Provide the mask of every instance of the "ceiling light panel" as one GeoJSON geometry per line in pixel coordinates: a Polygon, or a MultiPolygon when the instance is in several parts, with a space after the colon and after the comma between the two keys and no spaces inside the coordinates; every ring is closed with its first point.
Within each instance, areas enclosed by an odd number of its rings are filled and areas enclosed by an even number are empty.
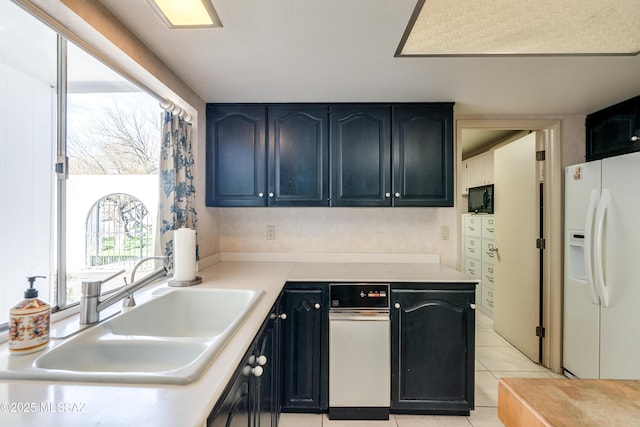
{"type": "Polygon", "coordinates": [[[495,0],[488,1],[471,0],[420,0],[399,49],[398,56],[529,55],[634,55],[640,52],[640,33],[637,29],[637,24],[640,20],[640,8],[637,0],[495,0]]]}
{"type": "Polygon", "coordinates": [[[172,0],[148,0],[149,3],[156,12],[169,28],[219,27],[223,26],[210,0],[184,0],[180,1],[172,0]]]}

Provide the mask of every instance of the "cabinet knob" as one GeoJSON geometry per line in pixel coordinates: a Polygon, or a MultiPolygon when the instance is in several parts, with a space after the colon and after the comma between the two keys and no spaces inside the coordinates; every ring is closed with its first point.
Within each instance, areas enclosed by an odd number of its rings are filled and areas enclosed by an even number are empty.
{"type": "Polygon", "coordinates": [[[260,366],[264,366],[268,361],[267,357],[263,355],[260,355],[257,359],[257,364],[260,366]]]}
{"type": "Polygon", "coordinates": [[[322,306],[318,303],[315,303],[314,308],[316,309],[320,309],[321,307],[322,306]]]}
{"type": "Polygon", "coordinates": [[[274,197],[274,193],[272,192],[270,192],[269,195],[270,198],[273,198],[274,197]]]}
{"type": "Polygon", "coordinates": [[[400,194],[401,193],[397,192],[394,194],[396,198],[400,198],[400,194]]]}
{"type": "Polygon", "coordinates": [[[635,135],[630,138],[632,142],[637,142],[640,138],[639,136],[635,135]]]}
{"type": "Polygon", "coordinates": [[[265,370],[261,367],[263,366],[257,366],[251,369],[252,374],[256,377],[259,377],[263,375],[264,371],[265,370]]]}
{"type": "Polygon", "coordinates": [[[278,314],[273,313],[270,315],[270,319],[279,319],[284,320],[287,318],[287,314],[286,313],[278,314]]]}
{"type": "Polygon", "coordinates": [[[258,196],[261,198],[265,197],[264,196],[264,194],[265,193],[262,192],[258,193],[258,196]]]}
{"type": "Polygon", "coordinates": [[[398,309],[401,307],[400,303],[395,303],[394,306],[397,310],[398,309]]]}
{"type": "Polygon", "coordinates": [[[472,310],[475,310],[476,308],[476,304],[472,303],[469,305],[472,310]]]}
{"type": "Polygon", "coordinates": [[[388,198],[392,195],[388,192],[386,194],[385,192],[385,197],[388,198]]]}

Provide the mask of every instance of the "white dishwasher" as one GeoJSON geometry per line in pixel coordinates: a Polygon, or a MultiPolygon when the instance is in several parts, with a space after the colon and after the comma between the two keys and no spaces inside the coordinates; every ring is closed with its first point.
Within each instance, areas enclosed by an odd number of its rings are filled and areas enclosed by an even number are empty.
{"type": "Polygon", "coordinates": [[[389,419],[390,395],[390,327],[389,304],[389,284],[367,283],[349,284],[330,284],[329,337],[329,419],[343,419],[384,420],[389,419]]]}

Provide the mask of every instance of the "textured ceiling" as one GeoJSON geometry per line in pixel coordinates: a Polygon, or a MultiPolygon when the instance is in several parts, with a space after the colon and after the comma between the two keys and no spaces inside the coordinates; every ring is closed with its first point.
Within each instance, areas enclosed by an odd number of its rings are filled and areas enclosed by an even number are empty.
{"type": "Polygon", "coordinates": [[[528,55],[557,54],[637,54],[640,50],[640,32],[636,29],[640,18],[640,5],[638,0],[617,0],[613,1],[599,0],[507,0],[473,1],[429,0],[420,2],[402,50],[402,55],[490,55],[519,54],[528,55]]]}
{"type": "MultiPolygon", "coordinates": [[[[212,0],[224,27],[211,29],[167,29],[145,0],[100,0],[197,93],[207,102],[394,102],[455,101],[458,114],[583,114],[640,94],[640,56],[514,57],[394,57],[416,6],[416,0],[212,0]]],[[[616,2],[601,0],[608,4],[616,2]]]]}

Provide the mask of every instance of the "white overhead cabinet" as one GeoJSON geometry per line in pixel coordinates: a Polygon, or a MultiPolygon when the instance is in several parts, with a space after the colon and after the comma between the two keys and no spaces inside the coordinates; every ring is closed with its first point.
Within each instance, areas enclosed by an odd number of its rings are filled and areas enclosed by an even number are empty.
{"type": "Polygon", "coordinates": [[[494,162],[493,151],[488,152],[472,157],[462,162],[461,190],[463,195],[468,194],[468,189],[471,188],[494,183],[494,162]]]}

